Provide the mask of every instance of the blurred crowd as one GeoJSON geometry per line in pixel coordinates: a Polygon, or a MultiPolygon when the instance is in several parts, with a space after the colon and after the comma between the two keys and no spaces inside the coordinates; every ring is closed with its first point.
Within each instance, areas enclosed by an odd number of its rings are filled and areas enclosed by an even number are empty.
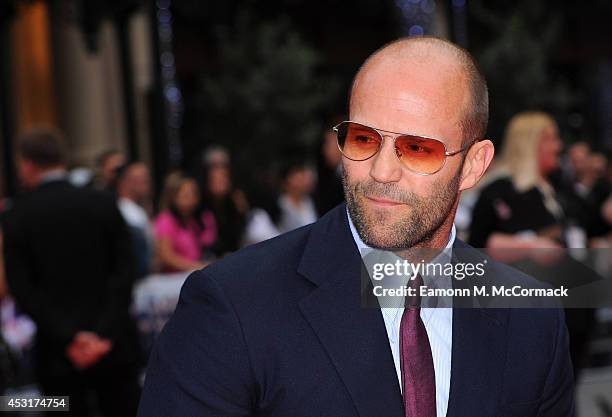
{"type": "MultiPolygon", "coordinates": [[[[546,249],[579,248],[608,249],[612,247],[612,198],[611,191],[612,169],[605,154],[592,149],[587,141],[579,141],[564,147],[557,124],[551,116],[542,112],[523,112],[514,116],[508,123],[494,163],[477,187],[463,194],[459,205],[456,222],[459,235],[474,247],[487,249],[488,253],[500,260],[508,263],[530,261],[550,267],[550,253],[564,253],[546,249]]],[[[570,350],[576,379],[586,363],[588,346],[597,324],[595,309],[566,308],[566,322],[570,335],[570,350]]],[[[553,257],[561,272],[567,265],[567,259],[553,257]]],[[[609,362],[612,351],[607,353],[609,362]]]]}
{"type": "Polygon", "coordinates": [[[242,247],[262,241],[311,223],[344,199],[340,177],[340,154],[333,136],[329,134],[323,145],[319,169],[305,157],[296,156],[284,161],[274,182],[278,188],[258,186],[256,193],[248,193],[235,184],[229,151],[217,144],[206,149],[202,157],[202,166],[193,173],[175,170],[165,177],[158,201],[153,201],[150,169],[143,162],[128,162],[122,153],[111,150],[104,152],[98,159],[96,174],[88,177],[81,169],[68,173],[68,179],[72,178],[75,185],[94,188],[116,197],[118,207],[132,235],[140,278],[154,272],[169,273],[193,271],[242,247]]]}
{"type": "Polygon", "coordinates": [[[2,300],[3,320],[0,348],[0,388],[2,392],[32,382],[46,395],[71,395],[71,415],[82,417],[94,410],[110,416],[135,415],[140,389],[139,379],[145,364],[142,346],[130,307],[135,285],[153,275],[172,277],[198,269],[241,248],[309,224],[343,200],[340,172],[340,153],[330,129],[322,140],[320,159],[316,165],[300,154],[284,160],[274,184],[278,187],[259,187],[257,193],[247,193],[234,183],[230,153],[221,146],[210,146],[203,152],[201,166],[192,172],[172,171],[164,178],[159,197],[155,199],[150,167],[140,161],[130,161],[120,150],[106,149],[96,158],[94,169],[68,167],[69,153],[61,133],[47,127],[27,131],[17,139],[16,161],[21,191],[15,198],[1,200],[0,296],[2,300]]]}
{"type": "MultiPolygon", "coordinates": [[[[256,193],[248,194],[235,184],[229,152],[222,146],[214,145],[207,148],[202,155],[202,166],[192,172],[177,170],[170,172],[164,179],[159,198],[155,200],[150,168],[141,161],[129,161],[125,154],[115,149],[104,150],[96,159],[95,169],[80,167],[69,169],[63,164],[59,167],[39,167],[45,184],[47,170],[53,179],[59,178],[75,187],[95,190],[113,197],[132,237],[138,277],[143,277],[155,272],[168,273],[193,271],[244,246],[259,242],[314,222],[321,215],[343,201],[340,165],[341,155],[336,144],[335,134],[330,130],[322,141],[320,159],[314,162],[303,156],[291,156],[283,163],[273,182],[278,188],[259,186],[256,193]]],[[[20,170],[20,177],[25,195],[37,188],[39,183],[28,185],[27,174],[20,170]]],[[[13,205],[13,201],[4,199],[5,212],[13,205]]],[[[49,136],[52,132],[34,131],[49,136]]]]}
{"type": "Polygon", "coordinates": [[[588,142],[580,141],[564,146],[556,123],[550,115],[540,112],[525,112],[516,115],[509,122],[493,165],[478,186],[462,195],[456,222],[461,236],[474,246],[480,248],[522,248],[527,249],[547,247],[597,248],[611,246],[612,205],[611,190],[612,168],[606,155],[591,148],[588,142]]]}
{"type": "MultiPolygon", "coordinates": [[[[68,155],[60,133],[47,129],[32,129],[18,138],[17,164],[23,192],[17,197],[0,203],[1,218],[0,293],[4,306],[10,305],[28,315],[36,325],[37,337],[32,356],[35,380],[47,395],[71,392],[75,415],[86,415],[91,402],[86,390],[98,392],[98,407],[109,416],[134,415],[139,391],[138,376],[144,362],[128,311],[133,283],[152,274],[190,272],[242,248],[311,223],[343,200],[341,157],[332,128],[323,135],[314,163],[300,155],[284,160],[274,182],[277,187],[259,187],[257,192],[243,190],[234,176],[231,155],[223,146],[208,146],[201,157],[201,166],[193,172],[173,171],[166,176],[158,199],[154,199],[150,168],[142,161],[130,161],[121,151],[110,149],[100,153],[93,170],[81,168],[67,169],[68,155]]],[[[455,223],[459,236],[474,246],[508,257],[505,247],[521,250],[530,257],[534,248],[551,247],[612,248],[612,167],[606,155],[592,148],[587,140],[564,145],[553,117],[541,112],[524,112],[510,120],[494,164],[478,188],[462,194],[455,223]]],[[[593,311],[581,310],[577,317],[569,317],[575,367],[580,364],[593,322],[593,311]]],[[[2,349],[9,351],[17,343],[5,335],[2,349]]],[[[5,375],[1,389],[17,384],[5,375]]]]}

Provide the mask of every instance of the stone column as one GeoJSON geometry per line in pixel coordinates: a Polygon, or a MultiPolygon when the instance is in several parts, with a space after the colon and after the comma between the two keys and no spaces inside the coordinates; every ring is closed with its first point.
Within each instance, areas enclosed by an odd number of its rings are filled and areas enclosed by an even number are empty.
{"type": "Polygon", "coordinates": [[[130,40],[132,57],[134,88],[133,95],[134,93],[136,128],[139,153],[139,159],[144,162],[151,168],[152,159],[151,142],[148,95],[154,86],[154,65],[156,65],[153,55],[154,54],[151,36],[150,20],[146,10],[141,9],[135,13],[131,18],[130,27],[130,40]]]}
{"type": "Polygon", "coordinates": [[[115,148],[125,152],[126,142],[120,68],[115,29],[110,21],[104,21],[100,27],[98,37],[98,50],[94,52],[88,50],[83,36],[77,24],[66,17],[60,10],[54,23],[54,48],[56,67],[56,86],[60,123],[71,146],[72,162],[79,165],[91,165],[98,154],[105,149],[115,148]]]}

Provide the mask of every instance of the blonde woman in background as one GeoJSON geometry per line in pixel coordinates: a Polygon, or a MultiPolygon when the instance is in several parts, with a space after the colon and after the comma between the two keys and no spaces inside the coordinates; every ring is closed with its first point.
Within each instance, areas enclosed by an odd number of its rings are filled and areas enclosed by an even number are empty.
{"type": "Polygon", "coordinates": [[[557,125],[550,115],[542,112],[522,112],[513,117],[507,126],[501,155],[492,172],[487,175],[495,178],[482,191],[473,211],[469,237],[470,244],[476,247],[489,249],[508,248],[518,249],[513,253],[517,256],[522,248],[527,252],[534,248],[558,248],[566,245],[563,227],[565,221],[564,212],[556,197],[555,192],[548,180],[548,176],[559,167],[559,157],[562,147],[557,125]]]}
{"type": "MultiPolygon", "coordinates": [[[[557,125],[550,115],[542,112],[522,112],[513,117],[507,126],[501,156],[491,174],[496,178],[483,189],[473,211],[469,241],[474,247],[485,248],[496,259],[507,262],[530,259],[547,268],[556,263],[557,270],[564,266],[564,251],[547,249],[567,247],[586,247],[586,234],[568,219],[556,194],[548,179],[551,174],[558,169],[562,146],[557,125]]],[[[578,376],[594,321],[594,309],[566,309],[566,322],[570,335],[570,353],[574,367],[574,377],[578,376]]]]}

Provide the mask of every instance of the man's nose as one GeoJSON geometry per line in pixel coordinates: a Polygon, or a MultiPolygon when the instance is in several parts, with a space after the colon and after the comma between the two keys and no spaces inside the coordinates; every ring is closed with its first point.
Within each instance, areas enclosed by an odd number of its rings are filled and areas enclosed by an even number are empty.
{"type": "Polygon", "coordinates": [[[373,158],[372,165],[370,171],[370,176],[376,181],[380,183],[385,183],[396,182],[400,180],[402,173],[402,169],[401,162],[397,156],[394,142],[392,137],[385,137],[379,151],[373,158]]]}

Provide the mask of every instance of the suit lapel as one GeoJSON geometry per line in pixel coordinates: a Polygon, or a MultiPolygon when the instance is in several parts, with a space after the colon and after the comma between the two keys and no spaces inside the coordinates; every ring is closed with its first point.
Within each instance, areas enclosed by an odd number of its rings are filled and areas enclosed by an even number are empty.
{"type": "MultiPolygon", "coordinates": [[[[495,416],[497,412],[499,397],[502,388],[503,370],[506,359],[507,343],[507,323],[510,312],[506,309],[468,307],[468,308],[453,308],[453,324],[450,396],[447,417],[471,417],[476,415],[486,417],[495,416]]],[[[454,246],[453,255],[454,261],[467,262],[478,262],[482,257],[478,252],[458,240],[454,246]]],[[[453,280],[453,285],[463,286],[472,284],[466,282],[453,280]]],[[[471,300],[468,305],[483,305],[479,300],[471,300]]]]}
{"type": "Polygon", "coordinates": [[[453,331],[450,396],[447,417],[471,417],[476,415],[484,417],[495,416],[497,409],[502,380],[502,373],[506,356],[506,326],[501,323],[494,317],[480,309],[470,308],[459,308],[453,310],[453,331]]]}
{"type": "Polygon", "coordinates": [[[390,417],[403,417],[402,398],[383,319],[380,310],[376,308],[362,308],[361,303],[361,282],[360,277],[362,261],[351,235],[346,218],[345,206],[341,205],[314,226],[298,271],[318,287],[300,302],[301,311],[318,336],[352,399],[359,417],[378,417],[382,415],[390,417]]]}
{"type": "MultiPolygon", "coordinates": [[[[300,308],[304,316],[318,336],[352,399],[358,415],[362,417],[404,417],[401,394],[382,316],[379,308],[361,308],[361,258],[351,235],[346,218],[345,205],[341,205],[315,224],[297,271],[318,287],[300,302],[300,308]]],[[[495,416],[502,386],[503,369],[506,357],[508,311],[503,309],[455,308],[453,312],[453,331],[450,396],[447,417],[495,416]]],[[[467,246],[458,240],[455,247],[461,246],[461,253],[465,253],[467,246]]]]}

